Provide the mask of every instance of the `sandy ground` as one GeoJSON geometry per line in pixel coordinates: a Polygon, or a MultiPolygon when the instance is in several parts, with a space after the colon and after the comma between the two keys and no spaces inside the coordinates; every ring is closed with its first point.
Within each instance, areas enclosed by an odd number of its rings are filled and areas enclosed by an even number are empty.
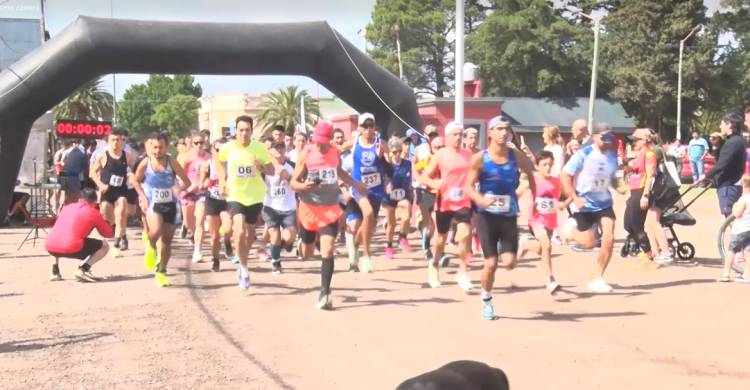
{"type": "MultiPolygon", "coordinates": [[[[62,260],[63,282],[47,282],[51,261],[44,253],[42,241],[15,251],[28,229],[0,229],[0,382],[5,389],[52,388],[143,388],[356,389],[392,389],[405,379],[457,359],[476,359],[505,370],[514,389],[621,389],[644,388],[675,389],[749,389],[750,383],[747,300],[750,293],[749,285],[716,283],[720,265],[715,244],[719,221],[715,196],[710,192],[691,209],[699,225],[679,228],[680,238],[693,242],[698,249],[697,262],[653,270],[635,270],[616,254],[606,275],[617,291],[606,295],[593,295],[584,288],[593,270],[595,253],[576,253],[561,247],[554,248],[556,273],[565,290],[554,298],[546,294],[538,259],[525,260],[514,272],[498,271],[494,302],[500,320],[489,322],[480,317],[480,297],[463,293],[454,283],[455,263],[442,272],[443,288],[427,289],[425,262],[415,252],[390,261],[377,257],[372,275],[348,273],[342,248],[333,282],[335,311],[322,313],[314,308],[320,279],[318,261],[285,261],[285,274],[272,275],[269,263],[253,260],[251,272],[253,286],[246,294],[237,287],[233,267],[224,260],[222,273],[210,273],[210,263],[190,264],[188,243],[180,241],[170,271],[173,287],[160,289],[142,266],[142,244],[131,231],[131,249],[124,258],[104,260],[92,270],[107,280],[92,285],[73,281],[74,260],[62,260]]],[[[382,253],[382,233],[377,233],[375,251],[382,253]]],[[[477,283],[480,269],[475,265],[472,277],[477,283]]],[[[623,199],[618,199],[616,211],[623,213],[623,199]]],[[[625,237],[618,220],[618,238],[625,237]]],[[[419,246],[415,234],[411,245],[419,246]]]]}

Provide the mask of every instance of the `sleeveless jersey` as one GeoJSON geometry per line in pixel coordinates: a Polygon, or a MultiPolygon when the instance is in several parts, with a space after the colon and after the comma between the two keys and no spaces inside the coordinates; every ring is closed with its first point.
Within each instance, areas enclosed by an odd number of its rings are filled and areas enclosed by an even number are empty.
{"type": "Polygon", "coordinates": [[[482,155],[482,167],[479,179],[479,191],[484,197],[496,200],[492,205],[486,208],[480,208],[479,211],[483,213],[502,216],[510,216],[515,217],[518,213],[518,199],[515,191],[518,185],[518,167],[514,151],[509,149],[506,163],[502,164],[498,164],[491,159],[489,152],[485,150],[482,155]]]}
{"type": "Polygon", "coordinates": [[[314,181],[319,180],[321,184],[313,190],[299,194],[300,201],[315,205],[338,205],[339,198],[338,177],[339,156],[337,150],[331,147],[324,155],[319,151],[317,145],[312,144],[307,146],[307,156],[305,161],[307,172],[306,181],[314,181]]]}
{"type": "Polygon", "coordinates": [[[207,193],[210,198],[218,200],[225,200],[224,196],[221,193],[219,185],[219,179],[215,165],[217,160],[211,158],[209,161],[208,173],[208,177],[209,183],[207,187],[207,193]]]}
{"type": "Polygon", "coordinates": [[[173,188],[175,185],[175,175],[172,169],[170,159],[168,156],[166,159],[166,167],[164,171],[158,172],[154,170],[151,163],[151,159],[147,159],[147,165],[145,173],[144,188],[149,204],[166,203],[176,203],[176,198],[173,192],[173,188]]]}
{"type": "Polygon", "coordinates": [[[468,171],[470,166],[471,152],[462,148],[455,152],[445,148],[442,153],[438,166],[440,173],[440,177],[443,178],[442,184],[439,190],[439,211],[456,211],[465,208],[471,207],[471,203],[470,198],[464,193],[464,187],[466,184],[468,171]]]}
{"type": "Polygon", "coordinates": [[[110,186],[110,188],[127,188],[128,167],[126,154],[123,150],[119,158],[114,158],[107,149],[107,151],[105,151],[106,161],[100,172],[100,178],[102,182],[110,186]]]}
{"type": "MultiPolygon", "coordinates": [[[[366,147],[362,146],[360,142],[360,136],[355,141],[352,154],[353,162],[352,177],[356,180],[361,182],[367,186],[370,195],[383,199],[387,198],[385,193],[384,182],[384,168],[382,159],[378,157],[376,144],[366,147]]],[[[357,192],[352,188],[352,194],[357,192]]]]}
{"type": "MultiPolygon", "coordinates": [[[[200,169],[202,165],[210,160],[212,156],[208,155],[200,156],[196,153],[191,153],[192,156],[190,158],[186,163],[185,170],[187,176],[191,183],[198,183],[200,176],[200,169]]],[[[197,193],[201,191],[196,190],[197,193]]]]}
{"type": "Polygon", "coordinates": [[[393,170],[393,174],[391,178],[391,189],[390,200],[399,201],[408,197],[411,190],[411,182],[412,166],[410,161],[403,158],[400,164],[392,166],[393,170]]]}

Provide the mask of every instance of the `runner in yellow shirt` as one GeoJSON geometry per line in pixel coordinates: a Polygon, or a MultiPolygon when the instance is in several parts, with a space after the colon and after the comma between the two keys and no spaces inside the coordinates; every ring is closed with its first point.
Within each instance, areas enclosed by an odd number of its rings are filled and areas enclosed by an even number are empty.
{"type": "Polygon", "coordinates": [[[219,152],[217,158],[222,164],[216,165],[220,188],[226,197],[228,210],[232,217],[233,243],[240,262],[238,266],[237,273],[240,288],[247,290],[250,286],[250,280],[247,268],[247,261],[248,253],[255,239],[255,225],[262,210],[266,189],[262,174],[271,176],[275,174],[275,170],[270,153],[261,142],[251,139],[253,128],[253,117],[243,115],[236,118],[236,139],[224,145],[219,152]]]}

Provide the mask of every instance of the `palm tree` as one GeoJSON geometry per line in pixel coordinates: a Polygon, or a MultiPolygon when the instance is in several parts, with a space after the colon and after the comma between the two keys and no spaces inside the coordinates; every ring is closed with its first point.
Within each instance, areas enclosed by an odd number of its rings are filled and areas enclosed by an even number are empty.
{"type": "Polygon", "coordinates": [[[300,107],[301,99],[304,99],[305,119],[306,125],[313,125],[320,116],[318,101],[314,99],[304,90],[300,90],[298,86],[287,86],[276,91],[267,93],[262,96],[259,108],[262,110],[257,119],[264,127],[268,127],[276,125],[282,125],[287,132],[293,132],[300,119],[300,107]]]}
{"type": "Polygon", "coordinates": [[[111,119],[113,114],[113,98],[111,94],[103,89],[101,79],[95,79],[85,84],[57,105],[53,110],[56,118],[74,119],[81,120],[104,120],[111,119]]]}

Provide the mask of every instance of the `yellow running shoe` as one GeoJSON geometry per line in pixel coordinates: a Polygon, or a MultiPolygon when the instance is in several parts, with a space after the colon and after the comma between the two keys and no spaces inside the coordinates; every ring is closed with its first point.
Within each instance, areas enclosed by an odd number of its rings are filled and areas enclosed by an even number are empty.
{"type": "Polygon", "coordinates": [[[156,267],[157,263],[156,258],[156,252],[154,248],[147,244],[144,257],[144,264],[145,268],[149,271],[154,271],[156,267]]]}
{"type": "Polygon", "coordinates": [[[167,277],[164,273],[160,272],[156,272],[155,275],[155,280],[160,287],[167,287],[170,285],[167,277]]]}

